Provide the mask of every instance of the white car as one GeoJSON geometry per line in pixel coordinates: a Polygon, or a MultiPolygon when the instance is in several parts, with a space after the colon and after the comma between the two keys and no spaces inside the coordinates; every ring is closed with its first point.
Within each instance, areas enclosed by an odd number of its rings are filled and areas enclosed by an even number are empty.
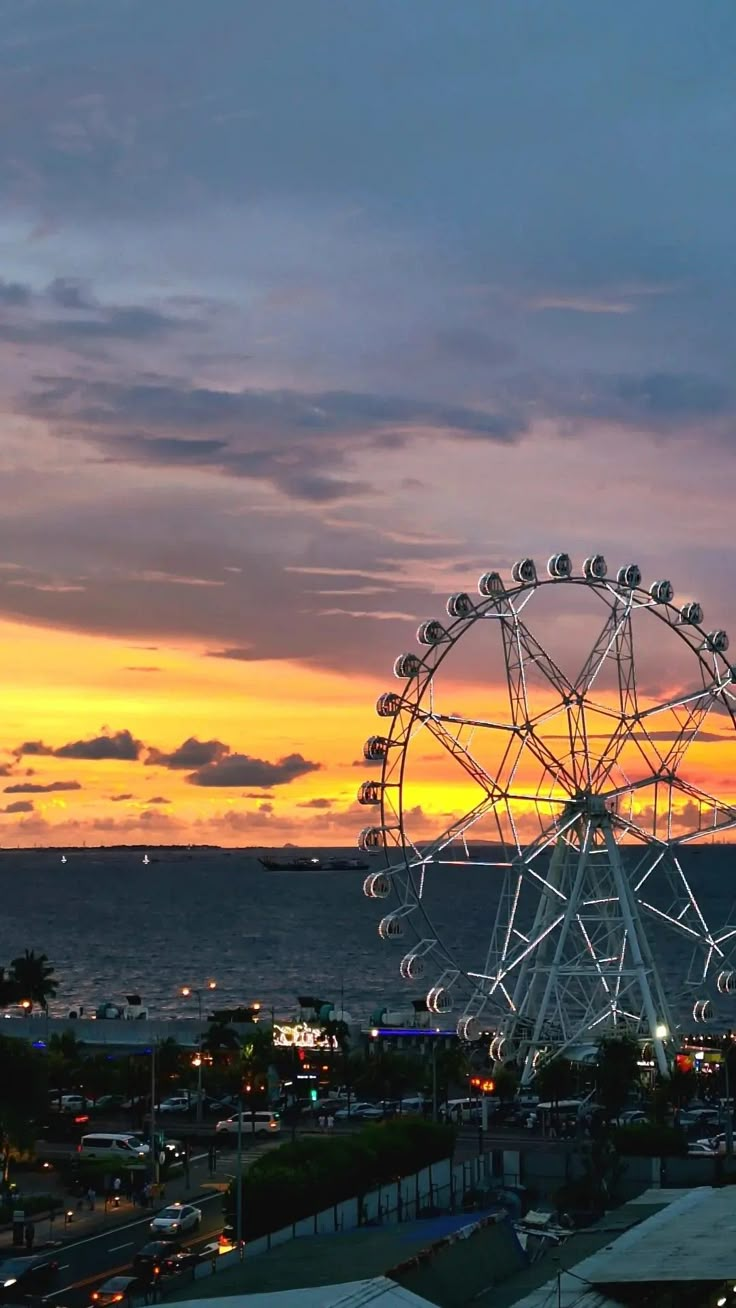
{"type": "Polygon", "coordinates": [[[192,1096],[192,1099],[185,1095],[179,1095],[175,1096],[171,1096],[161,1102],[157,1108],[157,1112],[162,1113],[184,1113],[188,1112],[190,1108],[196,1106],[196,1098],[192,1096]]]}
{"type": "MultiPolygon", "coordinates": [[[[240,1115],[240,1135],[249,1135],[264,1136],[280,1131],[280,1121],[278,1115],[268,1111],[243,1111],[240,1115]]],[[[238,1136],[238,1113],[216,1123],[215,1132],[217,1136],[238,1136]]]]}
{"type": "Polygon", "coordinates": [[[62,1095],[60,1101],[58,1097],[54,1098],[50,1098],[50,1104],[52,1108],[56,1108],[63,1112],[69,1113],[74,1112],[82,1112],[91,1106],[91,1101],[88,1101],[83,1095],[70,1093],[62,1095]]]}
{"type": "Polygon", "coordinates": [[[714,1149],[710,1141],[697,1141],[688,1145],[688,1156],[708,1156],[713,1157],[717,1155],[718,1150],[714,1149]]]}
{"type": "Polygon", "coordinates": [[[166,1207],[151,1221],[150,1228],[152,1234],[167,1235],[175,1236],[185,1232],[199,1229],[202,1217],[201,1210],[191,1205],[175,1203],[166,1207]]]}

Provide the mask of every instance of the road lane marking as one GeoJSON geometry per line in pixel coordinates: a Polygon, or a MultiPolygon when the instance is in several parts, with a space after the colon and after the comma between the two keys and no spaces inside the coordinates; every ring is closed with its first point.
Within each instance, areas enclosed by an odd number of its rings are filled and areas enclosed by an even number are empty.
{"type": "Polygon", "coordinates": [[[107,1252],[115,1252],[125,1248],[132,1247],[135,1242],[131,1241],[126,1243],[115,1246],[110,1246],[107,1252]]]}
{"type": "MultiPolygon", "coordinates": [[[[107,1269],[101,1272],[97,1272],[79,1280],[71,1285],[54,1291],[55,1298],[68,1291],[83,1289],[95,1283],[102,1283],[102,1281],[123,1273],[128,1270],[128,1264],[123,1264],[117,1267],[107,1269]]],[[[198,1245],[204,1246],[212,1241],[211,1237],[215,1233],[209,1233],[209,1235],[201,1236],[190,1244],[193,1250],[198,1245]]]]}
{"type": "Polygon", "coordinates": [[[61,1265],[58,1269],[59,1271],[63,1270],[67,1270],[69,1269],[71,1265],[69,1264],[64,1264],[66,1265],[61,1265]]]}
{"type": "MultiPolygon", "coordinates": [[[[109,1228],[95,1235],[82,1238],[65,1244],[65,1249],[77,1248],[87,1243],[104,1238],[108,1238],[113,1233],[109,1228]]],[[[148,1215],[120,1225],[119,1232],[128,1232],[140,1225],[149,1225],[157,1213],[150,1209],[148,1215]]],[[[198,1207],[215,1199],[222,1199],[222,1193],[218,1191],[212,1194],[205,1195],[195,1200],[191,1201],[194,1206],[198,1207]]]]}

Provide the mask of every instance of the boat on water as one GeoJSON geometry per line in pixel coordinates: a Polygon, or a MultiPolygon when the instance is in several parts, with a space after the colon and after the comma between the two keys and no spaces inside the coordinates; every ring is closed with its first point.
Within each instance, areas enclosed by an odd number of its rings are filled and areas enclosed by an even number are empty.
{"type": "Polygon", "coordinates": [[[349,857],[336,857],[325,859],[318,857],[309,857],[301,856],[292,858],[278,859],[264,856],[259,858],[261,865],[270,871],[350,871],[367,869],[370,865],[361,859],[349,857]]]}

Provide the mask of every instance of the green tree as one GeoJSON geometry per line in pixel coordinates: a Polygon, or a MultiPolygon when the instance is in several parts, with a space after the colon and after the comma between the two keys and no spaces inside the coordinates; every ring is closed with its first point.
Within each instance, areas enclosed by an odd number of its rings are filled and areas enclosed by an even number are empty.
{"type": "Polygon", "coordinates": [[[492,1078],[495,1084],[495,1096],[502,1102],[506,1103],[514,1099],[519,1087],[519,1075],[512,1067],[502,1066],[492,1073],[492,1078]]]}
{"type": "Polygon", "coordinates": [[[13,977],[7,973],[4,967],[0,966],[0,1009],[5,1008],[14,1003],[18,1002],[19,996],[17,985],[13,977]]]}
{"type": "Polygon", "coordinates": [[[398,1052],[378,1049],[371,1057],[364,1060],[356,1077],[354,1084],[361,1094],[382,1100],[395,1099],[401,1102],[408,1091],[415,1087],[417,1076],[417,1068],[414,1060],[398,1052]]]}
{"type": "Polygon", "coordinates": [[[24,1040],[0,1036],[0,1163],[3,1185],[7,1186],[10,1152],[12,1148],[25,1149],[32,1146],[36,1137],[36,1123],[44,1117],[48,1106],[46,1061],[43,1056],[24,1040]]]}
{"type": "Polygon", "coordinates": [[[596,1094],[607,1122],[620,1115],[631,1091],[640,1078],[638,1065],[640,1054],[638,1042],[631,1037],[625,1036],[620,1038],[606,1037],[599,1042],[596,1066],[596,1094]]]}
{"type": "Polygon", "coordinates": [[[23,955],[12,960],[10,966],[10,978],[18,993],[20,1001],[28,1001],[32,1007],[35,1003],[45,1011],[48,1011],[48,1001],[56,997],[58,986],[53,966],[44,952],[36,956],[35,951],[26,949],[23,955]]]}

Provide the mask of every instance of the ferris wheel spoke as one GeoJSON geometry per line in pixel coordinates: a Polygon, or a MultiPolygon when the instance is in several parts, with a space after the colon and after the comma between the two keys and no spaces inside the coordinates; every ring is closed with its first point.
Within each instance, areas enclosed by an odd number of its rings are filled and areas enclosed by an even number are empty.
{"type": "Polygon", "coordinates": [[[459,714],[445,714],[438,712],[431,706],[427,710],[420,704],[415,711],[415,718],[426,724],[430,719],[434,722],[473,728],[487,728],[494,731],[499,731],[512,734],[518,734],[521,729],[513,723],[492,721],[488,719],[467,717],[459,714]]]}
{"type": "MultiPolygon", "coordinates": [[[[502,793],[502,788],[496,778],[491,777],[487,771],[474,756],[466,745],[445,726],[445,721],[430,713],[422,719],[425,727],[448,753],[488,795],[498,795],[502,793]]],[[[465,719],[458,719],[461,724],[465,719]]]]}
{"type": "Polygon", "coordinates": [[[520,725],[528,724],[532,718],[528,698],[528,680],[527,665],[535,666],[563,701],[572,691],[570,682],[521,620],[509,600],[507,606],[508,611],[499,614],[513,723],[520,725]]]}
{"type": "Polygon", "coordinates": [[[642,727],[662,714],[672,715],[678,725],[670,747],[662,759],[662,771],[668,773],[675,773],[682,763],[689,748],[700,732],[717,699],[720,699],[725,685],[730,684],[730,675],[727,681],[716,679],[702,689],[685,696],[678,696],[645,710],[639,714],[638,723],[642,727]]]}
{"type": "Polygon", "coordinates": [[[424,868],[427,864],[433,862],[438,854],[454,841],[463,837],[482,818],[492,811],[503,797],[500,793],[489,795],[465,814],[448,825],[441,834],[422,849],[413,846],[413,856],[409,858],[407,865],[411,870],[417,867],[424,868]]]}
{"type": "Polygon", "coordinates": [[[601,630],[579,674],[573,683],[575,693],[587,696],[607,660],[615,656],[618,644],[625,624],[630,620],[633,598],[631,594],[625,603],[621,604],[618,595],[612,592],[612,600],[605,598],[605,603],[609,605],[609,612],[601,630]]]}

